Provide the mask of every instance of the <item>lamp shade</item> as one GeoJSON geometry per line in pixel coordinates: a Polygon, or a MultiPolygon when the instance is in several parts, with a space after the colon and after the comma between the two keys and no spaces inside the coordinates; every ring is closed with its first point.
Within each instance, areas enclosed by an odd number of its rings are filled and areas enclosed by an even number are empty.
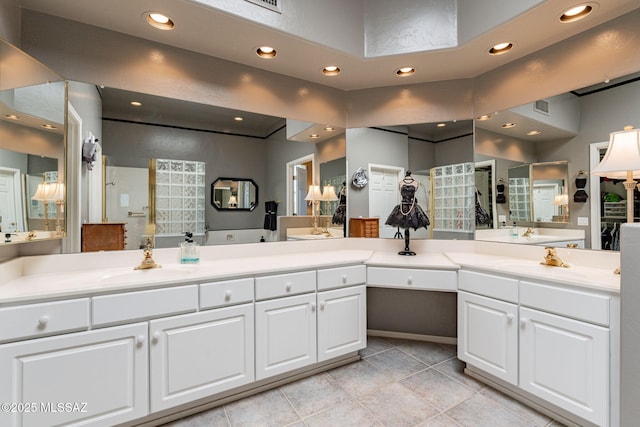
{"type": "Polygon", "coordinates": [[[63,201],[65,197],[65,188],[64,183],[60,182],[56,182],[54,183],[50,183],[49,201],[63,201]]]}
{"type": "Polygon", "coordinates": [[[331,185],[325,185],[323,188],[322,195],[321,199],[324,201],[334,201],[338,200],[334,187],[331,185]]]}
{"type": "Polygon", "coordinates": [[[47,201],[55,200],[51,198],[52,193],[52,188],[50,183],[43,182],[38,184],[35,194],[31,198],[32,200],[41,201],[47,201]]]}
{"type": "Polygon", "coordinates": [[[627,171],[633,172],[633,178],[640,178],[640,129],[628,129],[623,131],[613,132],[610,135],[610,141],[606,152],[601,162],[592,172],[596,175],[614,179],[627,179],[627,171]]]}
{"type": "Polygon", "coordinates": [[[319,185],[310,185],[309,188],[308,192],[305,198],[305,200],[310,201],[317,201],[322,200],[322,196],[319,185]]]}
{"type": "Polygon", "coordinates": [[[554,201],[553,204],[556,205],[563,206],[568,205],[569,200],[568,199],[568,195],[566,194],[559,194],[554,197],[554,201]]]}

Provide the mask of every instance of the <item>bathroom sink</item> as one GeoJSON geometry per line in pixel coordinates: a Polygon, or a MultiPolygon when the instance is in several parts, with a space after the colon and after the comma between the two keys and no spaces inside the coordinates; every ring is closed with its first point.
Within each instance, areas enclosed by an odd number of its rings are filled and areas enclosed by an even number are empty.
{"type": "Polygon", "coordinates": [[[160,268],[135,270],[133,268],[127,269],[117,269],[109,270],[99,274],[99,281],[104,284],[109,284],[133,282],[138,282],[150,279],[156,280],[166,278],[173,278],[185,276],[198,270],[197,265],[187,265],[178,264],[174,265],[167,265],[160,268]]]}

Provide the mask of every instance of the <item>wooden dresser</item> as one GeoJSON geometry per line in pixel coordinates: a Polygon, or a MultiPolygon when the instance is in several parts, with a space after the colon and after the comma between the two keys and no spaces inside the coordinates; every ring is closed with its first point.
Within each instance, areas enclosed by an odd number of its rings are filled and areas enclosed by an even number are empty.
{"type": "Polygon", "coordinates": [[[356,237],[375,238],[379,238],[379,218],[350,218],[349,223],[349,237],[356,237]]]}
{"type": "Polygon", "coordinates": [[[81,248],[82,252],[121,250],[124,250],[126,246],[126,223],[88,223],[82,225],[81,248]]]}

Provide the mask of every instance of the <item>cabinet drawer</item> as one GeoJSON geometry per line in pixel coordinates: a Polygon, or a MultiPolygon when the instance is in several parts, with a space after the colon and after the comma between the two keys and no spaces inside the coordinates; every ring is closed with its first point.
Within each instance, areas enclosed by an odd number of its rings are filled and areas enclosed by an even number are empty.
{"type": "Polygon", "coordinates": [[[254,282],[252,278],[247,278],[243,279],[233,280],[201,284],[200,287],[200,308],[204,309],[236,304],[247,302],[252,302],[254,297],[254,282]]]}
{"type": "Polygon", "coordinates": [[[610,321],[610,296],[576,289],[561,288],[556,286],[524,281],[520,281],[520,305],[532,308],[604,326],[608,326],[610,321]]]}
{"type": "Polygon", "coordinates": [[[85,330],[89,328],[89,298],[80,299],[10,307],[0,309],[0,342],[5,342],[67,332],[85,330]]]}
{"type": "Polygon", "coordinates": [[[457,279],[455,271],[426,270],[395,268],[373,267],[368,267],[367,272],[367,286],[373,286],[411,289],[437,290],[440,291],[457,291],[457,279]]]}
{"type": "Polygon", "coordinates": [[[94,297],[93,301],[92,324],[98,326],[118,323],[128,321],[183,313],[196,311],[198,304],[198,285],[193,285],[116,294],[94,297]]]}
{"type": "Polygon", "coordinates": [[[463,270],[458,271],[458,285],[459,289],[486,296],[514,303],[518,303],[518,280],[495,275],[469,271],[463,270]]]}
{"type": "Polygon", "coordinates": [[[256,300],[260,300],[315,291],[316,287],[316,271],[304,271],[306,272],[291,273],[261,277],[255,278],[255,292],[256,300]]]}
{"type": "Polygon", "coordinates": [[[362,265],[357,265],[355,266],[341,267],[322,270],[318,270],[317,275],[317,288],[320,290],[363,284],[366,282],[366,266],[362,265]]]}

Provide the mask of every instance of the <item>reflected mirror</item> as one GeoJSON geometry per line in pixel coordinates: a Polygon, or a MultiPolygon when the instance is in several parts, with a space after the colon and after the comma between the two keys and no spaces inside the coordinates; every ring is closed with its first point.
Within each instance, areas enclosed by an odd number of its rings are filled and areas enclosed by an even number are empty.
{"type": "Polygon", "coordinates": [[[211,204],[218,210],[240,211],[245,210],[251,211],[255,209],[258,203],[258,186],[252,179],[230,178],[221,177],[215,180],[211,185],[211,204]]]}
{"type": "Polygon", "coordinates": [[[64,222],[64,137],[66,84],[60,76],[4,40],[0,40],[0,232],[11,235],[1,241],[24,242],[47,238],[63,238],[64,222]],[[58,191],[43,191],[50,190],[55,186],[58,191]],[[57,223],[58,232],[54,231],[57,223]]]}

